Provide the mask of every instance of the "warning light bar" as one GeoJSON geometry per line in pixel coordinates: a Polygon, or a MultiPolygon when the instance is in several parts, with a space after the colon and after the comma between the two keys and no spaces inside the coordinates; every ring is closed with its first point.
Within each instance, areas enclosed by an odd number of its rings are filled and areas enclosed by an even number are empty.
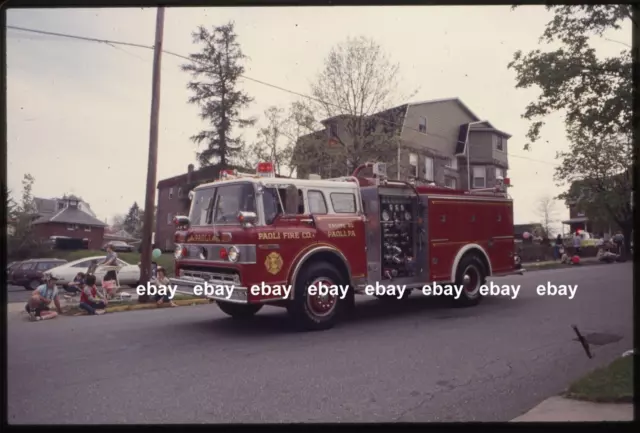
{"type": "Polygon", "coordinates": [[[257,174],[262,177],[274,177],[273,163],[271,162],[260,162],[257,166],[257,174]]]}

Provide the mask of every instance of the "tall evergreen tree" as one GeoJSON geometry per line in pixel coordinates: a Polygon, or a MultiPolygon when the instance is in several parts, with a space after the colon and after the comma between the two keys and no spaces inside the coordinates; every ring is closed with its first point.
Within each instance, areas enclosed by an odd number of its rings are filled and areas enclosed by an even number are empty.
{"type": "Polygon", "coordinates": [[[208,123],[208,127],[190,138],[199,145],[204,143],[206,148],[197,154],[201,166],[211,165],[212,161],[225,166],[231,163],[241,152],[243,145],[242,138],[232,135],[234,127],[243,128],[254,124],[256,119],[242,118],[240,111],[254,101],[250,96],[238,88],[238,81],[245,70],[242,63],[246,56],[242,53],[232,21],[225,25],[215,26],[210,30],[201,25],[193,34],[193,42],[201,47],[200,52],[189,55],[190,63],[181,66],[182,70],[191,74],[192,78],[187,87],[193,94],[187,102],[200,106],[200,118],[208,123]]]}
{"type": "Polygon", "coordinates": [[[123,225],[124,230],[131,234],[136,232],[140,224],[140,220],[141,212],[137,202],[134,202],[130,208],[124,220],[123,225]]]}

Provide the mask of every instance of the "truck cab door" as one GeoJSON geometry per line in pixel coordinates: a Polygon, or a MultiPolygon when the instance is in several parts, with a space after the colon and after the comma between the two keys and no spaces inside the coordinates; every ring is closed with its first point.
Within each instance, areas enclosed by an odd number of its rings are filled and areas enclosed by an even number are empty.
{"type": "Polygon", "coordinates": [[[265,219],[265,224],[256,228],[257,236],[257,244],[256,259],[262,270],[261,279],[265,284],[272,285],[288,284],[288,278],[301,254],[316,242],[316,228],[314,216],[309,213],[305,203],[303,191],[294,185],[288,185],[284,182],[276,188],[266,188],[262,193],[265,219]]]}

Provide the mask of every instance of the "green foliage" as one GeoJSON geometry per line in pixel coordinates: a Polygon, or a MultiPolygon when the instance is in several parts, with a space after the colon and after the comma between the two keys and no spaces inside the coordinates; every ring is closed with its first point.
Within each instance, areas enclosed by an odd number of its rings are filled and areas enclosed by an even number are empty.
{"type": "Polygon", "coordinates": [[[593,135],[577,126],[571,126],[568,132],[568,137],[571,143],[570,151],[559,153],[557,158],[562,159],[562,164],[556,169],[555,180],[570,183],[570,189],[558,197],[568,204],[575,203],[577,209],[583,212],[590,220],[616,224],[623,232],[627,241],[629,241],[633,224],[633,211],[631,205],[631,198],[633,183],[632,177],[633,145],[631,137],[627,135],[605,136],[593,135]]]}
{"type": "Polygon", "coordinates": [[[141,231],[142,225],[142,213],[136,201],[130,208],[123,222],[123,229],[134,236],[138,236],[141,231]]]}
{"type": "MultiPolygon", "coordinates": [[[[553,112],[564,111],[566,122],[578,128],[587,129],[597,136],[623,134],[631,132],[632,112],[632,62],[630,49],[622,50],[617,57],[600,59],[589,43],[591,37],[603,37],[603,32],[620,29],[623,22],[631,19],[631,5],[600,5],[546,6],[555,13],[553,20],[548,23],[540,41],[549,44],[561,45],[557,49],[545,51],[538,49],[525,54],[518,50],[507,67],[516,71],[517,88],[539,87],[541,93],[537,100],[529,103],[522,118],[532,121],[527,136],[532,143],[539,139],[544,117],[553,112]]],[[[526,143],[525,149],[529,149],[530,143],[526,143]]]]}
{"type": "MultiPolygon", "coordinates": [[[[33,232],[32,223],[37,217],[35,204],[32,192],[35,180],[33,176],[29,174],[25,174],[23,178],[22,185],[23,189],[21,202],[18,204],[12,203],[11,210],[13,231],[12,235],[7,237],[7,246],[9,258],[16,259],[25,259],[46,251],[46,246],[36,238],[33,232]]],[[[7,203],[9,206],[9,200],[14,201],[7,196],[7,203]]]]}
{"type": "Polygon", "coordinates": [[[191,74],[193,80],[188,83],[187,88],[194,94],[188,99],[189,103],[199,106],[201,119],[209,124],[208,128],[191,137],[191,140],[198,144],[204,143],[206,147],[203,151],[198,153],[198,160],[202,166],[209,166],[213,158],[224,167],[240,155],[243,145],[241,138],[232,136],[233,127],[243,128],[255,124],[255,119],[242,118],[239,112],[253,101],[246,93],[238,89],[238,82],[245,70],[242,62],[246,57],[242,52],[234,28],[234,22],[225,25],[215,26],[210,30],[201,25],[193,34],[193,43],[201,46],[200,52],[189,55],[191,62],[180,66],[182,70],[191,74]]]}

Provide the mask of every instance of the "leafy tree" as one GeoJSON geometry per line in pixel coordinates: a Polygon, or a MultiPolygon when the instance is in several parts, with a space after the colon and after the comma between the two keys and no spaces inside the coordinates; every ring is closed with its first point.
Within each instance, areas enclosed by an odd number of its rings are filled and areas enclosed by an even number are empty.
{"type": "Polygon", "coordinates": [[[130,208],[123,222],[123,226],[124,230],[133,235],[139,228],[141,226],[140,209],[136,201],[130,208]]]}
{"type": "Polygon", "coordinates": [[[591,221],[612,222],[619,227],[625,237],[626,251],[630,250],[631,233],[633,229],[633,213],[631,198],[633,185],[632,172],[633,155],[632,150],[633,143],[630,135],[619,134],[614,136],[608,135],[594,135],[577,124],[569,128],[568,137],[571,143],[569,152],[560,153],[557,157],[562,159],[562,163],[556,170],[555,177],[558,182],[570,183],[570,188],[558,197],[568,204],[575,204],[577,209],[585,214],[591,221]]]}
{"type": "Polygon", "coordinates": [[[44,250],[44,245],[37,238],[34,234],[32,228],[32,222],[37,217],[36,212],[36,208],[32,192],[35,180],[33,176],[29,174],[25,174],[22,183],[22,197],[21,202],[13,207],[13,224],[14,230],[13,235],[8,238],[8,255],[13,258],[20,259],[36,256],[44,250]]]}
{"type": "Polygon", "coordinates": [[[328,125],[329,135],[325,139],[325,145],[330,137],[337,141],[335,162],[342,166],[341,171],[348,172],[370,159],[381,159],[386,160],[395,157],[395,144],[399,138],[399,125],[403,122],[395,113],[385,112],[392,107],[395,100],[405,99],[413,95],[402,96],[395,93],[399,85],[399,65],[391,62],[380,45],[373,40],[364,37],[350,38],[334,47],[324,61],[324,65],[316,80],[312,85],[312,94],[316,101],[315,112],[329,121],[328,125]]]}
{"type": "Polygon", "coordinates": [[[7,185],[3,185],[4,200],[6,204],[7,213],[7,217],[8,221],[12,220],[16,217],[18,210],[18,205],[12,197],[11,194],[11,190],[8,189],[7,185]]]}
{"type": "MultiPolygon", "coordinates": [[[[566,122],[574,127],[591,130],[593,134],[601,136],[630,133],[631,129],[632,113],[632,62],[630,49],[621,50],[618,56],[601,59],[590,45],[590,37],[604,38],[603,33],[610,30],[617,30],[632,17],[632,5],[616,4],[594,5],[576,5],[546,6],[556,15],[547,25],[540,41],[559,48],[544,50],[537,49],[525,54],[518,50],[507,67],[516,72],[517,88],[538,87],[541,91],[540,96],[526,107],[523,118],[532,121],[527,136],[532,143],[539,139],[544,117],[553,112],[564,111],[566,122]]],[[[526,143],[525,149],[529,149],[530,143],[526,143]]]]}
{"type": "Polygon", "coordinates": [[[253,101],[246,93],[238,89],[238,82],[245,70],[242,62],[246,57],[242,52],[234,28],[234,22],[225,25],[215,26],[210,30],[201,25],[193,34],[193,42],[201,47],[201,51],[189,55],[191,62],[180,66],[182,70],[191,74],[193,80],[188,83],[187,87],[193,94],[187,102],[200,106],[200,118],[210,126],[190,138],[199,145],[204,143],[206,148],[196,156],[202,166],[210,166],[212,159],[225,167],[238,156],[244,146],[241,138],[232,136],[233,127],[243,128],[254,124],[256,119],[245,119],[239,113],[253,101]]]}

